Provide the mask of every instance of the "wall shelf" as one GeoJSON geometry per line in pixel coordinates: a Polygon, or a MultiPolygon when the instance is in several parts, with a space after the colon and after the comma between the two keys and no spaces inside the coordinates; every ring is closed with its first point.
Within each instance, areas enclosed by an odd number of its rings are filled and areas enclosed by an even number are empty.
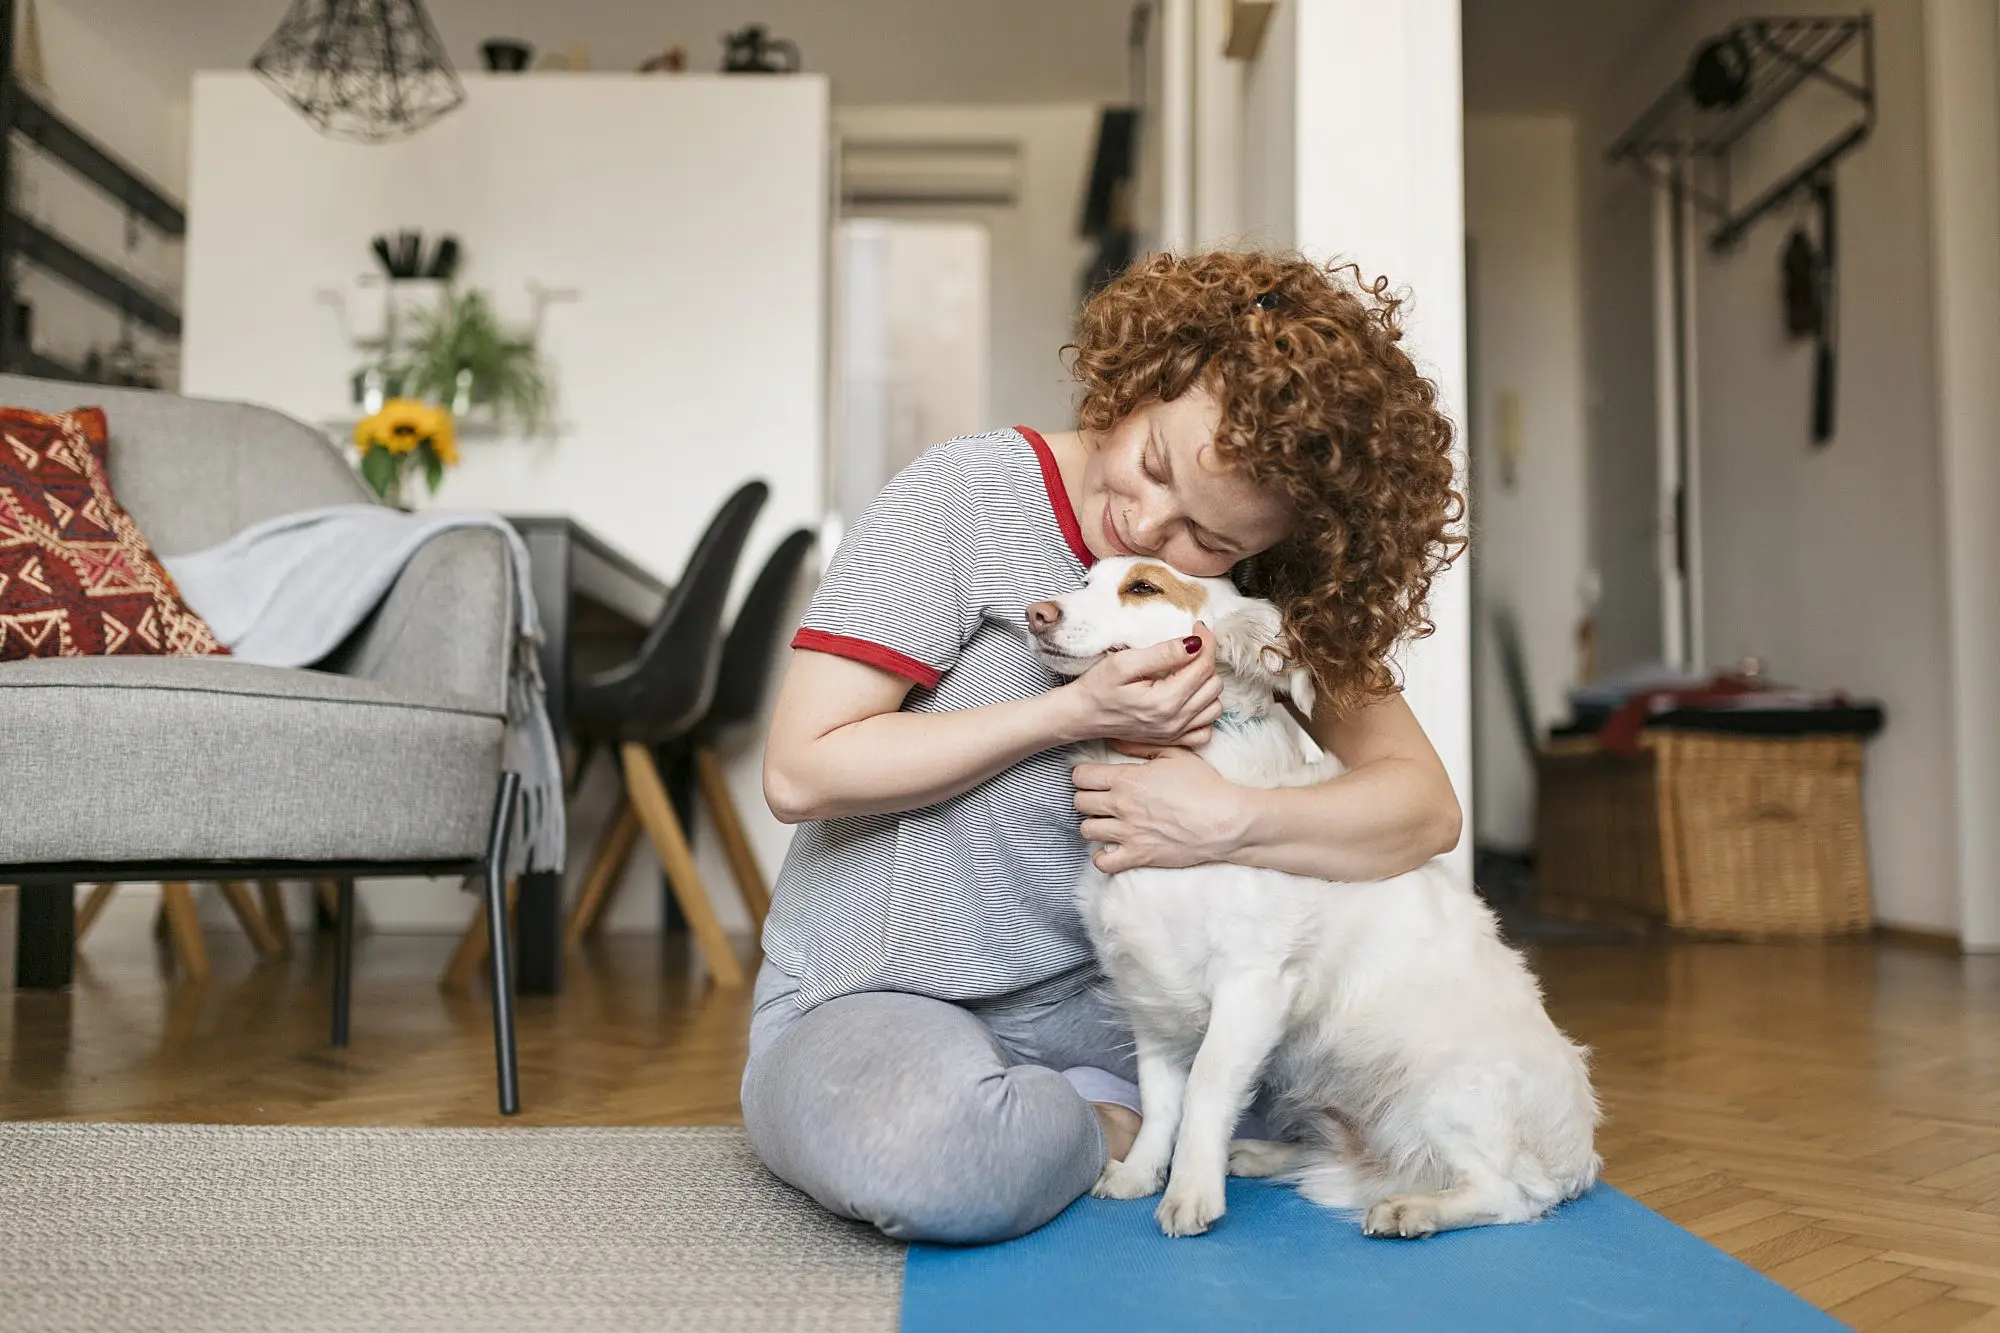
{"type": "Polygon", "coordinates": [[[143,222],[170,240],[186,235],[186,215],[183,206],[24,87],[13,74],[16,0],[0,0],[0,370],[89,383],[87,375],[16,340],[14,262],[17,258],[42,269],[84,295],[174,341],[180,337],[183,319],[173,300],[54,232],[47,224],[21,215],[12,208],[13,160],[20,141],[61,164],[121,208],[133,223],[143,222]]]}
{"type": "Polygon", "coordinates": [[[164,295],[151,290],[70,244],[37,222],[10,212],[0,227],[0,239],[7,253],[18,255],[106,305],[128,315],[167,337],[178,338],[182,329],[181,315],[164,295]]]}
{"type": "Polygon", "coordinates": [[[1663,92],[1607,150],[1609,162],[1632,162],[1661,184],[1683,190],[1718,220],[1709,242],[1718,251],[1735,243],[1752,224],[1815,183],[1873,131],[1876,107],[1873,27],[1870,13],[1846,16],[1746,18],[1705,44],[1697,57],[1714,50],[1740,61],[1740,86],[1708,104],[1696,95],[1693,78],[1684,76],[1663,92]],[[1733,149],[1809,82],[1835,92],[1851,113],[1846,123],[1788,172],[1747,203],[1738,204],[1733,194],[1730,168],[1733,149]],[[1858,78],[1839,73],[1833,65],[1858,49],[1858,78]]]}
{"type": "Polygon", "coordinates": [[[186,219],[184,209],[144,176],[88,138],[86,134],[26,90],[16,86],[13,127],[46,155],[61,162],[169,238],[179,238],[185,235],[186,219]]]}
{"type": "Polygon", "coordinates": [[[40,378],[83,384],[100,383],[84,371],[56,358],[28,349],[19,349],[14,354],[14,362],[12,369],[20,373],[40,378]]]}

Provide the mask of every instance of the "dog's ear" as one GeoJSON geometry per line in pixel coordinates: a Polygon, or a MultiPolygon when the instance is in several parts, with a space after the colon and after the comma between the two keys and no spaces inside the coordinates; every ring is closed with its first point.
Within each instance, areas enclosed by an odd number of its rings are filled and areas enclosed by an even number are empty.
{"type": "Polygon", "coordinates": [[[1287,673],[1286,692],[1294,706],[1303,717],[1311,718],[1316,701],[1316,688],[1311,670],[1303,665],[1292,665],[1287,673]]]}
{"type": "Polygon", "coordinates": [[[1302,714],[1310,717],[1317,697],[1311,670],[1293,661],[1283,631],[1280,615],[1271,602],[1243,597],[1222,613],[1212,626],[1219,668],[1237,678],[1269,689],[1273,694],[1286,696],[1302,714]]]}
{"type": "Polygon", "coordinates": [[[1279,683],[1273,670],[1273,651],[1282,657],[1283,645],[1281,621],[1276,608],[1267,601],[1242,598],[1232,600],[1210,626],[1216,642],[1216,655],[1220,668],[1239,678],[1267,683],[1275,690],[1279,683]]]}

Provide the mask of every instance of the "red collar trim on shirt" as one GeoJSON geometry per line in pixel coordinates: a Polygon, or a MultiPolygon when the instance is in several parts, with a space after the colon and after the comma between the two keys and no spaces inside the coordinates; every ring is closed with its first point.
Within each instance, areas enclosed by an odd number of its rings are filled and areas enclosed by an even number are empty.
{"type": "Polygon", "coordinates": [[[1024,426],[1016,426],[1016,430],[1028,441],[1036,454],[1053,514],[1069,548],[1087,570],[1094,564],[1095,557],[1083,539],[1079,522],[1063,482],[1057,462],[1049,445],[1037,431],[1024,426]]]}

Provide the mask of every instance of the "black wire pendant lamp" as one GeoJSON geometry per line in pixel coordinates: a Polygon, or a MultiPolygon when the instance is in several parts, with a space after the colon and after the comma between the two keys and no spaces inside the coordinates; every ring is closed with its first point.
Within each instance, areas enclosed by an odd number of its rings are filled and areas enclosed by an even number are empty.
{"type": "Polygon", "coordinates": [[[419,0],[294,0],[279,27],[253,58],[251,67],[327,136],[365,143],[379,143],[413,134],[461,104],[466,94],[419,0]]]}

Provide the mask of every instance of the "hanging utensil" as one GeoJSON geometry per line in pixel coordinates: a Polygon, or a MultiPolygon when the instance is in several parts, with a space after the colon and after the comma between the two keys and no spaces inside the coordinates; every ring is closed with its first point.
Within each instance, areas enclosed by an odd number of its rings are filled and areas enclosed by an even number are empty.
{"type": "Polygon", "coordinates": [[[1835,429],[1837,311],[1835,273],[1835,193],[1831,169],[1821,172],[1813,181],[1812,192],[1820,217],[1821,240],[1819,245],[1816,279],[1819,325],[1815,364],[1812,421],[1812,441],[1821,448],[1831,442],[1835,429]]]}

